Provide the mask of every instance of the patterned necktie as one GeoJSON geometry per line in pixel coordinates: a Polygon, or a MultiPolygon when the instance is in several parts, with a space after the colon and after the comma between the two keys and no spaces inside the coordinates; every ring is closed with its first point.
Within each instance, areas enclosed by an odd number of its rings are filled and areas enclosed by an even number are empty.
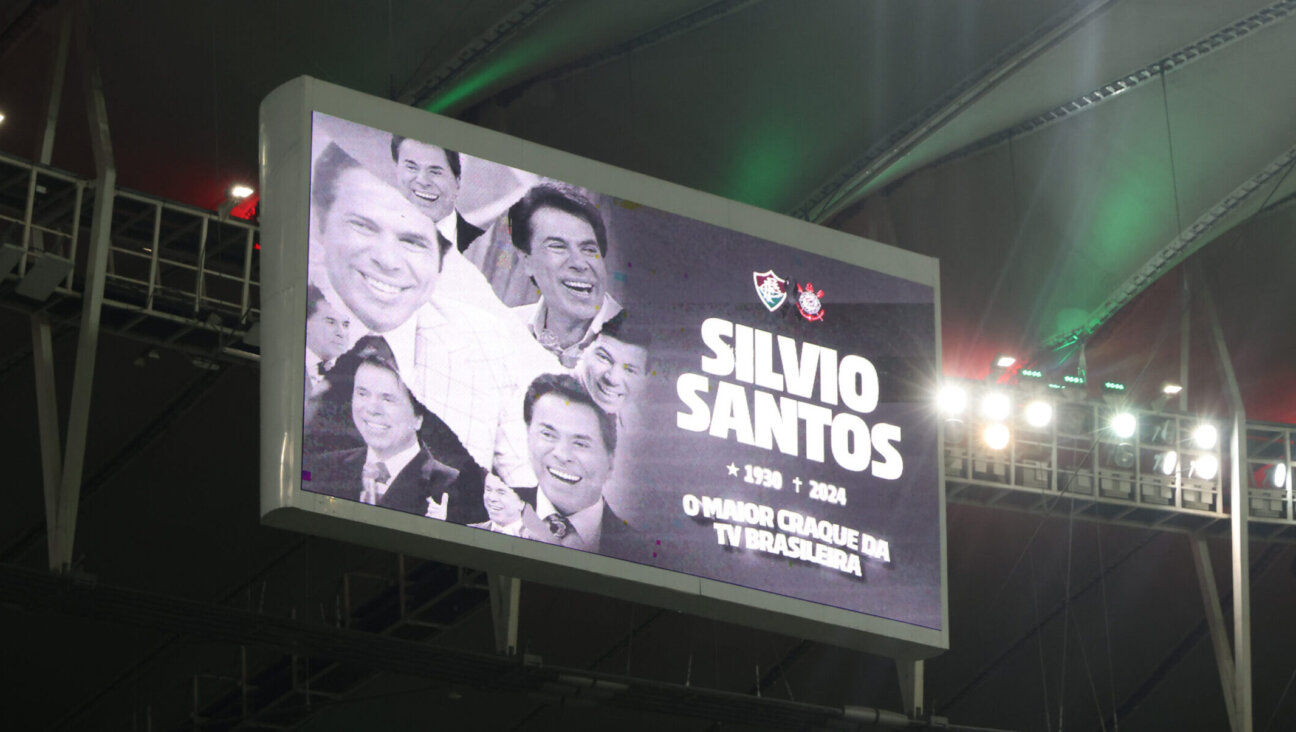
{"type": "Polygon", "coordinates": [[[556,539],[561,540],[569,534],[575,534],[575,530],[568,517],[556,513],[552,513],[544,518],[547,523],[552,536],[556,539]]]}
{"type": "Polygon", "coordinates": [[[379,487],[380,483],[384,490],[391,477],[390,473],[384,462],[379,461],[365,466],[362,475],[364,485],[360,500],[364,503],[375,506],[381,494],[379,487]]]}

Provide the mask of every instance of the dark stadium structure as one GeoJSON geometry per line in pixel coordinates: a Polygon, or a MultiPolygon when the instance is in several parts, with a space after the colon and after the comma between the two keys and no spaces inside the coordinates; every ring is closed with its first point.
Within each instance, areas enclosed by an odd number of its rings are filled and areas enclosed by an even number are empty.
{"type": "Polygon", "coordinates": [[[1296,0],[554,0],[328,1],[5,0],[0,3],[0,396],[6,417],[4,510],[0,510],[0,640],[5,729],[94,730],[865,730],[1293,730],[1296,722],[1296,531],[1290,472],[1296,444],[1296,0]],[[304,74],[577,155],[939,259],[943,374],[969,387],[1058,394],[1074,430],[995,458],[974,431],[944,445],[950,648],[917,667],[890,659],[635,602],[521,580],[516,653],[497,652],[498,578],[483,571],[265,527],[260,524],[258,345],[260,236],[257,198],[230,199],[232,184],[258,184],[258,104],[275,87],[304,74]],[[1219,424],[1223,466],[1197,484],[1157,482],[1156,441],[1203,418],[1219,424]],[[1131,444],[1099,444],[1095,420],[1120,403],[1147,417],[1131,444]],[[1229,457],[1235,419],[1240,460],[1229,457]]]}

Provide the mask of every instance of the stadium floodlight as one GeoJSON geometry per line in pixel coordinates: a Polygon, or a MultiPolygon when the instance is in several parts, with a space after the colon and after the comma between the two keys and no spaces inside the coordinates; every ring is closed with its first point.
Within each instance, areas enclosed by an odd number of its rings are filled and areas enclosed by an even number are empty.
{"type": "Polygon", "coordinates": [[[944,440],[947,445],[962,445],[966,442],[967,436],[967,426],[962,420],[955,418],[950,418],[945,420],[944,425],[944,440]]]}
{"type": "Polygon", "coordinates": [[[1158,421],[1154,417],[1153,425],[1154,425],[1145,441],[1153,444],[1162,445],[1169,445],[1174,444],[1176,431],[1176,424],[1174,419],[1162,419],[1158,421]]]}
{"type": "Polygon", "coordinates": [[[1025,418],[1028,425],[1037,429],[1045,427],[1052,421],[1052,407],[1047,401],[1041,400],[1034,400],[1028,404],[1025,410],[1025,418]]]}
{"type": "Polygon", "coordinates": [[[1290,475],[1289,467],[1284,461],[1270,465],[1267,471],[1267,482],[1272,489],[1282,489],[1287,487],[1289,475],[1290,475]]]}
{"type": "Polygon", "coordinates": [[[1119,443],[1110,454],[1110,460],[1115,467],[1126,470],[1131,469],[1134,465],[1136,457],[1134,447],[1128,443],[1119,443]]]}
{"type": "Polygon", "coordinates": [[[1162,388],[1162,392],[1164,395],[1171,396],[1177,395],[1184,389],[1181,385],[1171,382],[1166,382],[1162,388]]]}
{"type": "Polygon", "coordinates": [[[1001,423],[993,423],[986,426],[982,434],[982,439],[986,446],[993,450],[1002,450],[1008,446],[1011,437],[1010,432],[1007,426],[1001,423]]]}
{"type": "Polygon", "coordinates": [[[240,183],[236,183],[229,189],[226,200],[217,208],[218,217],[222,220],[226,220],[232,211],[255,192],[253,188],[245,184],[240,183]]]}
{"type": "Polygon", "coordinates": [[[1192,434],[1193,444],[1200,449],[1207,450],[1213,449],[1218,442],[1218,431],[1214,425],[1208,423],[1204,423],[1199,425],[1194,429],[1192,434]]]}
{"type": "Polygon", "coordinates": [[[994,364],[997,369],[1007,369],[1012,367],[1017,361],[1016,357],[1006,354],[1001,354],[996,356],[994,364]]]}
{"type": "Polygon", "coordinates": [[[937,396],[937,406],[942,413],[948,416],[956,416],[962,414],[967,408],[967,393],[965,389],[959,386],[951,384],[940,389],[937,396]]]}
{"type": "Polygon", "coordinates": [[[1011,413],[1011,402],[1007,394],[1000,392],[988,392],[982,398],[980,407],[982,416],[988,420],[996,422],[1006,421],[1011,413]]]}
{"type": "Polygon", "coordinates": [[[1110,426],[1113,432],[1118,438],[1125,439],[1131,438],[1135,433],[1137,429],[1137,420],[1135,416],[1128,412],[1120,412],[1113,416],[1110,422],[1110,426]]]}
{"type": "Polygon", "coordinates": [[[1176,451],[1171,450],[1156,455],[1154,461],[1154,469],[1163,475],[1168,476],[1172,475],[1178,466],[1178,455],[1176,451]]]}
{"type": "Polygon", "coordinates": [[[1214,455],[1203,455],[1192,461],[1190,468],[1190,476],[1205,480],[1213,480],[1217,476],[1219,468],[1219,461],[1214,455]]]}

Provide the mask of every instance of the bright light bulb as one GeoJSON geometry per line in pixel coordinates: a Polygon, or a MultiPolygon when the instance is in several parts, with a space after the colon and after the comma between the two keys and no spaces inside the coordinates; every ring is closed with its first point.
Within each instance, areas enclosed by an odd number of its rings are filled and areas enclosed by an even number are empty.
{"type": "Polygon", "coordinates": [[[1199,457],[1193,461],[1191,468],[1191,472],[1193,476],[1204,480],[1213,480],[1218,473],[1219,465],[1218,459],[1212,455],[1205,455],[1199,457]]]}
{"type": "Polygon", "coordinates": [[[1008,446],[1010,439],[1010,431],[1006,425],[998,423],[987,425],[983,433],[982,438],[986,445],[993,450],[1001,450],[1008,446]]]}
{"type": "Polygon", "coordinates": [[[1178,395],[1182,390],[1183,386],[1173,383],[1166,383],[1163,387],[1163,394],[1168,395],[1178,395]]]}
{"type": "Polygon", "coordinates": [[[942,388],[938,394],[937,399],[938,408],[946,415],[958,415],[963,413],[967,405],[967,392],[959,386],[949,385],[942,388]]]}
{"type": "Polygon", "coordinates": [[[1137,428],[1137,420],[1133,414],[1126,412],[1122,412],[1113,417],[1110,424],[1112,430],[1116,436],[1122,439],[1127,439],[1133,436],[1137,428]]]}
{"type": "Polygon", "coordinates": [[[1286,487],[1289,471],[1287,463],[1279,463],[1274,466],[1272,473],[1272,480],[1274,488],[1280,489],[1286,487]]]}
{"type": "Polygon", "coordinates": [[[244,199],[250,196],[254,193],[254,189],[249,186],[242,184],[236,184],[231,187],[229,194],[232,199],[244,199]]]}
{"type": "Polygon", "coordinates": [[[1214,425],[1208,424],[1202,424],[1195,428],[1192,434],[1194,445],[1200,449],[1206,450],[1213,449],[1216,445],[1218,441],[1218,432],[1214,425]]]}
{"type": "Polygon", "coordinates": [[[1036,428],[1042,428],[1048,425],[1052,418],[1052,407],[1047,401],[1037,400],[1032,402],[1026,407],[1025,414],[1026,420],[1029,425],[1036,428]]]}
{"type": "Polygon", "coordinates": [[[997,357],[995,364],[997,368],[1005,369],[1013,366],[1016,362],[1015,357],[1008,355],[1001,355],[997,357]]]}
{"type": "Polygon", "coordinates": [[[1006,394],[998,392],[991,392],[984,396],[981,403],[981,415],[988,420],[995,421],[1003,421],[1007,419],[1011,412],[1011,402],[1006,394]]]}
{"type": "Polygon", "coordinates": [[[1161,454],[1155,468],[1164,475],[1168,476],[1173,474],[1177,466],[1178,457],[1177,452],[1172,450],[1161,454]]]}
{"type": "Polygon", "coordinates": [[[3,123],[5,116],[3,113],[0,113],[0,123],[3,123]]]}

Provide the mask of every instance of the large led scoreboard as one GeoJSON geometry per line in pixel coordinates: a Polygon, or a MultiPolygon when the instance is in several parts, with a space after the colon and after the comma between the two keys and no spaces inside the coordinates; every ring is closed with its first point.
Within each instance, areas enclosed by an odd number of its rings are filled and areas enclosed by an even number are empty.
{"type": "Polygon", "coordinates": [[[934,260],[304,77],[277,88],[261,104],[260,137],[262,208],[262,515],[268,524],[734,621],[897,657],[920,658],[948,647],[943,485],[936,418],[926,397],[940,372],[938,266],[934,260]]]}

